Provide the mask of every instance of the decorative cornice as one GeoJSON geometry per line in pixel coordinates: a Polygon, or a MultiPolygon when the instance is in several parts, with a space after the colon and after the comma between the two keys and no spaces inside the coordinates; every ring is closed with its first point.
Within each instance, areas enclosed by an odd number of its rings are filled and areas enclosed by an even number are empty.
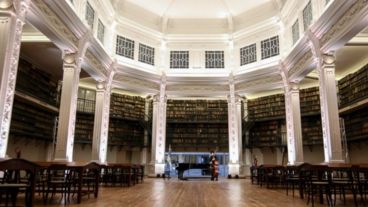
{"type": "Polygon", "coordinates": [[[108,77],[108,69],[104,67],[101,63],[101,61],[97,59],[95,55],[89,50],[87,50],[85,54],[85,58],[84,59],[86,62],[88,64],[95,70],[103,74],[105,76],[103,77],[108,77]]]}
{"type": "Polygon", "coordinates": [[[311,50],[308,50],[304,55],[303,57],[298,60],[300,61],[297,61],[291,69],[289,69],[288,73],[288,77],[290,77],[297,72],[298,72],[306,68],[307,65],[306,64],[313,56],[313,54],[311,50]]]}
{"type": "Polygon", "coordinates": [[[343,17],[338,20],[322,37],[320,41],[321,42],[321,46],[324,46],[328,42],[335,37],[336,37],[339,32],[344,31],[342,30],[353,23],[351,22],[355,16],[359,14],[359,13],[363,8],[367,6],[368,1],[366,0],[357,0],[357,2],[353,4],[350,8],[343,16],[343,17]]]}
{"type": "Polygon", "coordinates": [[[160,90],[160,85],[156,83],[148,81],[148,80],[137,79],[132,77],[124,76],[125,75],[116,74],[114,78],[114,82],[119,82],[119,84],[124,85],[134,86],[136,88],[146,89],[158,91],[160,90]]]}
{"type": "Polygon", "coordinates": [[[282,77],[279,75],[275,76],[273,76],[259,79],[245,82],[237,84],[235,86],[236,91],[257,86],[259,86],[271,84],[279,82],[282,82],[282,77]]]}
{"type": "Polygon", "coordinates": [[[48,22],[50,27],[51,26],[55,29],[62,35],[65,37],[76,46],[78,46],[78,39],[74,34],[64,23],[49,7],[44,0],[32,0],[32,2],[39,10],[42,14],[43,16],[43,20],[48,22]]]}

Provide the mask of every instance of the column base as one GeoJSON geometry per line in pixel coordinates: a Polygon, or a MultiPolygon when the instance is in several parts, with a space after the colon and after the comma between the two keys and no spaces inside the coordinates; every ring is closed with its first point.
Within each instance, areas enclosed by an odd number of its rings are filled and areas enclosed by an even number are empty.
{"type": "Polygon", "coordinates": [[[228,177],[231,178],[237,178],[235,177],[239,178],[240,176],[240,164],[228,164],[229,171],[228,172],[228,177]]]}
{"type": "Polygon", "coordinates": [[[56,162],[69,162],[69,160],[65,158],[54,158],[53,161],[56,162]]]}
{"type": "Polygon", "coordinates": [[[156,163],[154,164],[150,164],[149,166],[149,170],[148,177],[155,178],[159,177],[163,177],[165,170],[164,172],[165,168],[165,164],[162,164],[156,163]]]}
{"type": "Polygon", "coordinates": [[[328,162],[324,162],[327,163],[345,163],[345,160],[331,160],[328,162]]]}

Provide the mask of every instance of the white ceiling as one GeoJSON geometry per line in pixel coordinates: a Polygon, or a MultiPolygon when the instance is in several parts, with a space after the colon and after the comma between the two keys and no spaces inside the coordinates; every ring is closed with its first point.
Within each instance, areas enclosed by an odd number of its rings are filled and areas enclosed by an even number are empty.
{"type": "Polygon", "coordinates": [[[125,3],[130,3],[140,7],[159,16],[163,17],[164,16],[170,18],[189,18],[187,19],[196,18],[202,18],[206,19],[211,18],[224,18],[228,16],[236,16],[242,13],[246,12],[264,4],[273,1],[271,0],[154,0],[156,1],[148,0],[111,0],[112,3],[117,10],[121,7],[128,5],[125,3]]]}

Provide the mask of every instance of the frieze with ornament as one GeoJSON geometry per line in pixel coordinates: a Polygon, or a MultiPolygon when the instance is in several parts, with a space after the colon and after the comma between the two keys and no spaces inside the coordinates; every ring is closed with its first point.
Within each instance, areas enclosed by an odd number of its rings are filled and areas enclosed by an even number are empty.
{"type": "Polygon", "coordinates": [[[78,46],[79,39],[78,41],[78,39],[75,35],[66,25],[49,7],[44,0],[32,0],[32,1],[42,13],[45,18],[44,19],[44,20],[49,22],[49,24],[53,27],[60,33],[63,35],[70,41],[75,45],[73,46],[78,46]]]}
{"type": "Polygon", "coordinates": [[[344,14],[342,18],[340,18],[338,22],[333,25],[322,37],[320,41],[321,42],[321,46],[323,46],[328,43],[327,42],[331,40],[340,32],[345,28],[352,24],[351,20],[352,21],[356,15],[358,15],[361,10],[365,7],[367,7],[368,1],[368,0],[357,0],[357,2],[353,4],[352,5],[348,11],[344,14]]]}
{"type": "Polygon", "coordinates": [[[109,73],[107,69],[101,63],[96,57],[90,50],[87,50],[85,54],[85,60],[96,70],[100,72],[106,77],[108,77],[109,73]]]}
{"type": "Polygon", "coordinates": [[[288,77],[290,77],[297,72],[302,70],[306,68],[307,64],[307,62],[311,60],[313,56],[313,54],[311,50],[308,50],[300,60],[294,64],[294,66],[289,69],[288,73],[288,77]]]}

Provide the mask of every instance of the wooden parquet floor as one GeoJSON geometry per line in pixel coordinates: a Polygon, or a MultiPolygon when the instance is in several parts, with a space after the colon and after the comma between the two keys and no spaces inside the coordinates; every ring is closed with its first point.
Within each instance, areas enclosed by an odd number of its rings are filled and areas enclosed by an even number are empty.
{"type": "MultiPolygon", "coordinates": [[[[251,185],[249,180],[243,179],[230,179],[221,178],[218,182],[206,180],[198,180],[180,181],[175,178],[169,180],[157,179],[152,179],[146,178],[143,184],[139,184],[131,187],[101,187],[99,196],[96,200],[91,194],[91,198],[83,197],[82,204],[75,204],[75,198],[66,206],[91,207],[183,207],[298,207],[307,206],[306,201],[301,199],[296,195],[293,199],[292,195],[287,196],[285,190],[279,189],[270,189],[262,188],[256,185],[251,185]]],[[[41,197],[36,196],[35,206],[64,206],[60,200],[56,198],[52,203],[43,204],[41,197]]],[[[336,206],[354,206],[351,198],[348,198],[347,204],[344,205],[339,201],[336,206]]],[[[323,205],[316,204],[315,206],[327,206],[327,204],[323,205]]]]}

